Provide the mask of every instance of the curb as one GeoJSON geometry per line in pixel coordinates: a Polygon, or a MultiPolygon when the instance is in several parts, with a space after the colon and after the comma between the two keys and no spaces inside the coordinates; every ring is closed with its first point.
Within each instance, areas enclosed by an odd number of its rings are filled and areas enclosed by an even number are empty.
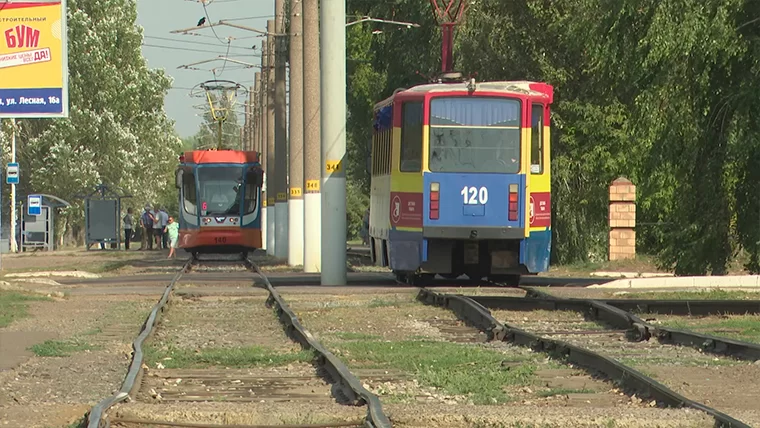
{"type": "Polygon", "coordinates": [[[607,289],[611,289],[632,288],[636,289],[673,288],[705,288],[709,289],[732,288],[749,288],[760,287],[760,275],[746,275],[742,276],[718,276],[684,277],[650,278],[622,279],[616,280],[607,283],[588,286],[587,288],[592,289],[602,288],[607,289]]]}

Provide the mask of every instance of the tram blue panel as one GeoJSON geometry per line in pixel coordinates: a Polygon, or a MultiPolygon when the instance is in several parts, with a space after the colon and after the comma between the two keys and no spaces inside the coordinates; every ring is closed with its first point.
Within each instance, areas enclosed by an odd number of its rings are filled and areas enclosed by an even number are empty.
{"type": "Polygon", "coordinates": [[[493,226],[523,228],[525,220],[525,175],[519,174],[496,174],[476,173],[472,174],[452,173],[424,173],[423,226],[493,226]],[[435,220],[430,220],[430,185],[433,181],[439,183],[440,188],[439,219],[435,220]],[[509,184],[518,184],[518,216],[516,221],[508,221],[509,201],[509,184]],[[467,204],[462,193],[463,188],[467,188],[467,204]],[[486,188],[487,195],[480,190],[486,188]],[[471,188],[475,188],[474,197],[472,192],[471,188]]]}
{"type": "Polygon", "coordinates": [[[529,237],[520,242],[520,263],[526,266],[529,272],[535,273],[548,271],[551,249],[551,230],[547,228],[546,230],[540,231],[531,231],[529,237]]]}
{"type": "Polygon", "coordinates": [[[415,271],[420,267],[422,258],[423,246],[424,248],[422,232],[415,232],[391,230],[389,234],[390,262],[390,266],[391,270],[406,271],[415,271]]]}

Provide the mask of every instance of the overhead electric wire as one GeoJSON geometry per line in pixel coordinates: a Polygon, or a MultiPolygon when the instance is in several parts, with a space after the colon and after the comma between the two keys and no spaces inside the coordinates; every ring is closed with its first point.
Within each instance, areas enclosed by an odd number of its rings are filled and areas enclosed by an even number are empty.
{"type": "MultiPolygon", "coordinates": [[[[161,45],[156,45],[143,43],[142,46],[156,48],[172,50],[178,50],[194,52],[213,53],[221,55],[225,55],[220,51],[216,51],[197,49],[181,47],[177,47],[161,45]]],[[[252,54],[235,54],[231,55],[232,56],[245,57],[260,57],[260,55],[252,54]]],[[[230,55],[228,54],[225,56],[230,56],[230,55]]]]}
{"type": "Polygon", "coordinates": [[[252,16],[246,17],[232,18],[224,19],[225,22],[232,21],[240,21],[245,20],[260,19],[273,18],[276,16],[274,15],[260,15],[258,16],[252,16]]]}
{"type": "MultiPolygon", "coordinates": [[[[179,39],[175,39],[171,38],[154,36],[144,36],[144,38],[160,40],[176,42],[182,43],[202,45],[219,47],[219,45],[212,43],[207,43],[195,41],[179,39]]],[[[255,48],[240,46],[231,46],[232,48],[239,49],[252,50],[256,50],[255,48]]]]}
{"type": "MultiPolygon", "coordinates": [[[[213,25],[212,26],[212,21],[210,17],[209,16],[205,2],[201,2],[204,12],[205,15],[212,31],[214,35],[220,42],[224,43],[224,41],[220,38],[219,37],[216,32],[213,25]]],[[[229,40],[228,38],[228,42],[229,44],[229,40]]]]}

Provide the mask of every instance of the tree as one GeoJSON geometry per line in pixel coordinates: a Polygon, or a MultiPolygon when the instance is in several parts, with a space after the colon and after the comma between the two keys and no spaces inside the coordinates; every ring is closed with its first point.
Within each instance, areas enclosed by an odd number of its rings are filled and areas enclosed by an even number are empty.
{"type": "MultiPolygon", "coordinates": [[[[64,224],[71,224],[69,231],[78,231],[82,222],[82,202],[74,196],[88,191],[101,182],[117,186],[134,195],[133,203],[155,202],[159,194],[173,183],[172,174],[181,142],[163,108],[164,97],[172,81],[162,70],[150,70],[141,54],[142,30],[135,25],[137,13],[135,0],[68,0],[70,117],[66,119],[19,120],[18,159],[23,171],[32,172],[21,184],[21,192],[41,192],[54,194],[75,204],[63,217],[64,224]]],[[[2,139],[4,156],[8,154],[8,137],[2,139]]]]}

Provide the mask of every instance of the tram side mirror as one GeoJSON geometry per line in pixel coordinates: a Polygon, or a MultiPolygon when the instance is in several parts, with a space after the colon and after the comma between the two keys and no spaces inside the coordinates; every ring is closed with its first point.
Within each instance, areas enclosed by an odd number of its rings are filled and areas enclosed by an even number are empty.
{"type": "Polygon", "coordinates": [[[183,177],[183,170],[178,168],[175,174],[175,186],[177,189],[181,189],[182,185],[183,177]]]}

